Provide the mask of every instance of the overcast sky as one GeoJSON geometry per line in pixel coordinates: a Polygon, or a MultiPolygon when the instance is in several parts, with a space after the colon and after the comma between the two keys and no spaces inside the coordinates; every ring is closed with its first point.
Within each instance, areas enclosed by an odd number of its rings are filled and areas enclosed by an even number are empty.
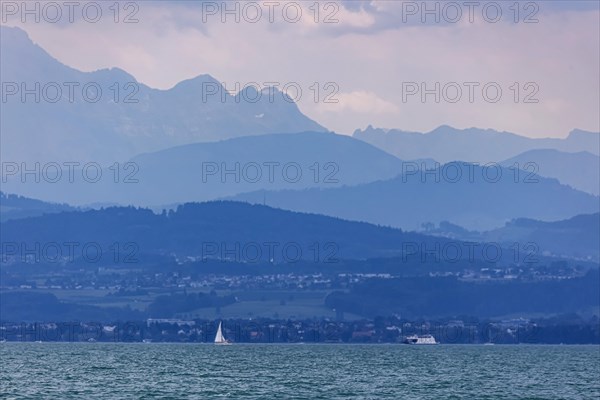
{"type": "Polygon", "coordinates": [[[573,128],[600,131],[600,14],[597,1],[573,2],[522,2],[515,8],[512,1],[503,3],[501,17],[494,2],[429,2],[426,8],[440,12],[424,15],[421,2],[383,1],[322,2],[316,6],[313,1],[280,2],[278,6],[262,0],[249,5],[239,2],[239,23],[235,14],[222,14],[223,2],[160,1],[122,2],[116,24],[112,0],[104,3],[102,18],[92,24],[94,8],[89,8],[87,18],[82,18],[82,6],[74,10],[75,22],[68,22],[68,9],[62,6],[63,17],[56,23],[45,21],[54,19],[54,9],[47,8],[38,23],[13,7],[22,3],[2,1],[2,24],[24,28],[33,40],[65,64],[86,71],[119,66],[150,87],[168,89],[180,81],[208,73],[232,89],[238,84],[277,82],[290,88],[296,97],[295,87],[303,90],[298,104],[304,113],[329,129],[348,134],[367,125],[415,131],[428,131],[442,124],[463,128],[478,127],[509,131],[532,137],[565,137],[573,128]],[[421,98],[422,85],[433,92],[421,98]],[[439,82],[439,103],[435,102],[436,82],[439,82]],[[124,23],[128,15],[139,22],[124,23]],[[258,18],[256,4],[262,8],[262,16],[258,18]],[[303,14],[297,19],[298,4],[303,14]]]}

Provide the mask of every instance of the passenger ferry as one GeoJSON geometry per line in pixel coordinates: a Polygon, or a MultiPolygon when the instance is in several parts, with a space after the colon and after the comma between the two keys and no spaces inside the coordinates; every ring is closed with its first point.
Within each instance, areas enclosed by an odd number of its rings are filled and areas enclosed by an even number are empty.
{"type": "Polygon", "coordinates": [[[405,337],[404,342],[404,343],[408,344],[421,345],[433,345],[438,344],[433,336],[429,334],[425,334],[427,335],[413,335],[405,337]]]}

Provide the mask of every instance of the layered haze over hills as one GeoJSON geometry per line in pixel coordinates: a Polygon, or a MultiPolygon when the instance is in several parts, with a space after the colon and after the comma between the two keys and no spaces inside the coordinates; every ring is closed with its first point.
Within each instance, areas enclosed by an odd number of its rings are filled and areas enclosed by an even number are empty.
{"type": "Polygon", "coordinates": [[[600,194],[600,133],[574,129],[564,139],[552,138],[534,139],[508,132],[499,132],[492,129],[481,129],[477,128],[459,129],[448,126],[441,126],[427,133],[401,131],[396,129],[380,129],[370,126],[363,130],[355,130],[353,137],[364,141],[406,160],[423,160],[418,163],[428,168],[435,166],[435,162],[443,164],[454,161],[462,161],[481,164],[498,163],[508,168],[518,168],[544,177],[555,178],[562,183],[582,191],[596,195],[600,194]]]}
{"type": "Polygon", "coordinates": [[[426,222],[438,223],[445,220],[470,229],[487,230],[502,226],[511,219],[522,217],[544,220],[560,220],[579,214],[597,212],[600,206],[598,197],[561,184],[555,179],[549,179],[517,169],[504,168],[497,165],[487,167],[459,162],[446,164],[430,170],[413,170],[393,179],[349,187],[326,189],[309,189],[301,191],[285,191],[241,194],[232,199],[259,203],[266,196],[268,205],[298,211],[316,213],[413,230],[419,229],[426,222]]]}
{"type": "MultiPolygon", "coordinates": [[[[427,134],[369,128],[350,137],[328,133],[325,128],[303,115],[295,104],[279,92],[261,93],[259,102],[248,101],[260,93],[251,88],[232,96],[209,74],[181,82],[169,90],[153,90],[119,68],[82,73],[61,63],[31,41],[22,29],[2,26],[2,50],[3,108],[2,128],[3,191],[42,200],[73,205],[116,204],[159,207],[165,205],[230,197],[249,198],[243,194],[260,191],[252,200],[297,209],[294,205],[279,200],[280,194],[264,193],[282,190],[294,191],[315,188],[359,192],[370,199],[352,204],[353,211],[343,212],[345,200],[338,198],[326,207],[316,205],[331,192],[308,192],[312,199],[302,205],[313,211],[327,213],[339,203],[341,208],[334,215],[405,227],[418,227],[421,223],[446,219],[470,227],[499,227],[512,218],[524,217],[554,220],[597,211],[588,205],[595,200],[576,190],[598,195],[598,174],[599,134],[575,130],[565,139],[533,139],[511,133],[473,128],[465,130],[442,126],[427,134]],[[437,185],[436,202],[418,197],[428,193],[428,183],[418,184],[414,192],[401,195],[435,207],[416,214],[405,200],[374,206],[375,210],[361,206],[388,194],[377,181],[389,181],[426,164],[430,168],[454,160],[476,163],[499,162],[506,167],[505,176],[523,168],[523,174],[557,179],[569,188],[554,184],[536,185],[537,199],[550,198],[558,204],[564,196],[577,200],[565,208],[554,207],[552,212],[513,206],[510,212],[497,211],[493,203],[514,204],[514,191],[497,192],[492,184],[481,190],[493,197],[493,201],[479,201],[481,215],[471,210],[458,210],[462,205],[457,199],[466,196],[451,185],[437,185]],[[35,163],[59,163],[63,169],[59,181],[27,175],[27,170],[35,169],[35,163]],[[87,160],[100,164],[102,179],[92,183],[81,179],[82,167],[87,160]],[[76,178],[74,183],[65,179],[72,171],[64,167],[65,162],[79,163],[73,169],[76,178]],[[42,99],[38,102],[34,94],[25,92],[40,83],[42,99]],[[65,82],[77,83],[71,94],[65,82]],[[47,101],[56,95],[61,90],[57,102],[47,101]],[[217,90],[216,94],[208,95],[207,90],[217,90]],[[399,215],[410,214],[401,221],[399,215]],[[48,83],[64,83],[56,87],[48,83]]],[[[466,187],[467,192],[478,186],[477,182],[466,187]]]]}
{"type": "Polygon", "coordinates": [[[180,318],[184,311],[221,318],[221,307],[234,316],[273,315],[273,308],[287,316],[338,317],[335,310],[371,318],[382,313],[406,313],[411,316],[468,314],[488,317],[523,312],[553,313],[570,311],[593,312],[598,266],[598,231],[600,224],[600,133],[574,129],[563,138],[533,138],[491,129],[459,129],[444,125],[426,133],[368,127],[351,135],[339,135],[303,114],[289,96],[273,88],[248,88],[231,94],[212,75],[204,74],[182,81],[167,90],[153,89],[119,67],[83,73],[62,63],[32,41],[23,29],[0,26],[2,87],[0,219],[2,223],[0,276],[4,307],[16,319],[44,315],[44,302],[57,316],[73,318],[122,316],[180,318]],[[58,248],[68,242],[96,246],[114,258],[90,262],[83,254],[69,261],[64,257],[39,262],[30,254],[51,244],[58,248]],[[454,263],[438,249],[465,248],[472,244],[505,250],[496,260],[462,253],[454,263]],[[303,254],[291,262],[283,253],[273,256],[265,251],[272,244],[302,249],[303,254]],[[284,307],[298,293],[310,299],[298,315],[284,307]],[[563,296],[578,289],[585,295],[571,304],[554,297],[555,290],[563,296]],[[515,244],[518,250],[535,248],[536,262],[511,252],[515,244]],[[131,266],[124,262],[125,245],[134,245],[136,260],[131,266]],[[489,288],[495,297],[482,306],[476,299],[489,288]],[[182,309],[177,301],[191,297],[203,300],[182,309]],[[257,249],[263,252],[250,263],[244,251],[257,249]],[[531,291],[540,295],[535,305],[526,306],[531,291]],[[227,294],[197,294],[227,289],[227,294]],[[91,291],[88,297],[78,295],[81,289],[91,291]]]}
{"type": "Polygon", "coordinates": [[[482,242],[498,242],[508,246],[514,242],[529,243],[540,253],[556,256],[565,256],[579,259],[600,260],[600,249],[597,245],[600,241],[600,213],[579,215],[565,220],[550,222],[546,222],[537,220],[521,218],[509,221],[502,227],[483,232],[468,230],[460,226],[444,221],[437,226],[433,225],[427,226],[423,233],[430,235],[437,235],[452,239],[482,242]]]}
{"type": "Polygon", "coordinates": [[[358,184],[393,178],[402,172],[403,162],[395,157],[370,145],[347,136],[320,132],[301,132],[303,133],[249,136],[214,142],[190,144],[139,155],[124,163],[108,167],[100,172],[100,178],[95,182],[96,170],[74,169],[72,182],[68,180],[69,170],[62,171],[63,178],[56,182],[43,178],[36,181],[34,176],[26,175],[17,164],[16,171],[7,178],[4,184],[5,190],[48,201],[84,205],[99,202],[128,205],[155,206],[185,202],[213,200],[222,197],[260,190],[300,189],[312,187],[334,187],[358,184]]]}
{"type": "Polygon", "coordinates": [[[453,161],[462,161],[482,163],[500,162],[529,150],[538,149],[552,149],[570,153],[587,151],[597,156],[600,155],[600,133],[573,129],[565,139],[552,138],[534,139],[508,132],[499,132],[492,129],[481,129],[477,128],[463,129],[458,129],[448,126],[441,126],[427,133],[401,131],[396,129],[381,129],[370,126],[363,130],[357,129],[352,136],[369,143],[403,159],[433,159],[441,163],[445,163],[453,161]]]}
{"type": "Polygon", "coordinates": [[[537,173],[543,176],[556,178],[561,182],[569,185],[577,189],[596,195],[600,195],[600,158],[597,154],[592,154],[595,148],[591,147],[586,151],[571,153],[563,152],[553,149],[540,149],[530,150],[502,162],[501,165],[508,167],[516,165],[524,167],[528,165],[535,168],[537,173]]]}

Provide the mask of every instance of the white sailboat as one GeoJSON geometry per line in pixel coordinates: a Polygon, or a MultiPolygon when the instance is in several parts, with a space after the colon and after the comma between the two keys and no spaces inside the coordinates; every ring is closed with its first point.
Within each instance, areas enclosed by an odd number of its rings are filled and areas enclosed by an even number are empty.
{"type": "Polygon", "coordinates": [[[214,343],[218,345],[227,345],[232,344],[227,340],[226,340],[222,332],[222,322],[219,322],[219,324],[217,332],[215,338],[214,343]]]}

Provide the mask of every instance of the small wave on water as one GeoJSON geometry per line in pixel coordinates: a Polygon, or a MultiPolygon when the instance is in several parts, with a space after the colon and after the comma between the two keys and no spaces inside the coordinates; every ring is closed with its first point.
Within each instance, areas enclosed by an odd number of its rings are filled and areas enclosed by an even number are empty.
{"type": "Polygon", "coordinates": [[[99,398],[122,399],[128,398],[229,399],[405,399],[481,398],[490,399],[600,399],[600,384],[597,379],[600,363],[598,346],[460,346],[413,347],[398,345],[379,345],[375,346],[327,344],[306,346],[284,345],[234,345],[225,351],[214,346],[191,346],[176,344],[165,344],[160,346],[108,345],[100,347],[74,343],[40,347],[30,343],[12,343],[1,348],[0,398],[99,398]]]}
{"type": "Polygon", "coordinates": [[[104,366],[97,366],[93,365],[88,369],[95,370],[114,370],[118,369],[116,367],[104,366]]]}

